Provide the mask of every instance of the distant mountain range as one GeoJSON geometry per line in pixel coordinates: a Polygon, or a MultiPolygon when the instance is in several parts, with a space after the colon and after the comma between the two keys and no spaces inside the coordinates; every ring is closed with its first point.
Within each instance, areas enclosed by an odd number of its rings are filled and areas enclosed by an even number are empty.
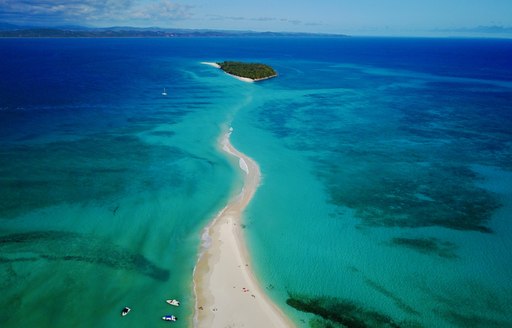
{"type": "Polygon", "coordinates": [[[131,37],[146,37],[150,38],[173,37],[246,37],[269,36],[281,37],[285,36],[290,37],[318,36],[325,37],[346,37],[346,35],[336,34],[303,33],[283,32],[263,32],[245,31],[194,29],[178,29],[151,27],[143,28],[124,26],[101,28],[94,28],[79,26],[61,26],[55,27],[23,26],[0,22],[0,37],[6,38],[7,37],[18,38],[29,37],[27,38],[48,37],[64,38],[83,37],[101,38],[110,37],[114,38],[131,37]]]}

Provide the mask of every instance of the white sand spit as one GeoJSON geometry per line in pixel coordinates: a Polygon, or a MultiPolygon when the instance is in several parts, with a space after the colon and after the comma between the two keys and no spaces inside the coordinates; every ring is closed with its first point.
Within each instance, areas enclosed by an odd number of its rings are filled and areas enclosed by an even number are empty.
{"type": "Polygon", "coordinates": [[[240,158],[239,161],[239,167],[247,174],[249,174],[249,169],[247,164],[243,158],[240,158]]]}
{"type": "Polygon", "coordinates": [[[229,141],[232,128],[230,132],[223,134],[219,144],[222,149],[239,160],[239,167],[246,172],[244,179],[244,186],[240,194],[232,198],[226,206],[205,229],[202,248],[194,273],[194,290],[196,298],[194,321],[194,326],[211,328],[222,327],[294,327],[294,325],[270,299],[261,288],[251,269],[251,262],[246,247],[240,222],[244,210],[253,196],[260,182],[260,171],[257,163],[250,158],[236,150],[229,141]]]}
{"type": "Polygon", "coordinates": [[[216,68],[220,68],[220,65],[214,62],[201,62],[201,64],[203,64],[211,66],[216,68]]]}

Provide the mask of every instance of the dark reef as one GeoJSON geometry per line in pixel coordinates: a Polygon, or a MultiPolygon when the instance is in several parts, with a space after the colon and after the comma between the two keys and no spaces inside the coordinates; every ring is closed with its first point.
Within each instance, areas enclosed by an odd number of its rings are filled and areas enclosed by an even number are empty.
{"type": "Polygon", "coordinates": [[[436,238],[397,238],[399,237],[391,239],[389,245],[394,246],[399,246],[408,248],[419,252],[425,254],[431,254],[436,255],[440,257],[452,259],[458,257],[456,254],[457,245],[448,241],[443,241],[436,238]]]}
{"type": "Polygon", "coordinates": [[[71,261],[103,265],[111,268],[115,270],[125,270],[134,271],[140,274],[148,276],[156,280],[165,281],[169,279],[170,272],[166,269],[160,267],[141,254],[133,253],[106,240],[71,232],[57,231],[35,231],[31,232],[0,235],[0,253],[4,255],[0,259],[0,265],[15,262],[33,262],[38,260],[55,261],[71,261]],[[9,256],[10,250],[15,250],[15,252],[26,252],[33,255],[30,257],[13,257],[9,256]]]}
{"type": "Polygon", "coordinates": [[[0,219],[11,219],[31,211],[64,203],[86,204],[90,202],[101,202],[106,199],[115,199],[120,191],[133,186],[141,190],[149,188],[158,189],[165,185],[178,187],[184,182],[184,178],[175,162],[187,155],[181,149],[158,145],[148,145],[134,137],[99,134],[82,139],[41,144],[32,144],[24,146],[10,145],[0,150],[0,161],[4,163],[0,169],[0,219]],[[153,162],[168,163],[174,170],[169,169],[170,174],[164,177],[156,171],[150,175],[146,174],[146,168],[153,162]],[[91,157],[92,152],[95,156],[91,157]]]}
{"type": "Polygon", "coordinates": [[[373,174],[360,181],[354,181],[354,185],[349,189],[337,184],[329,184],[331,199],[334,204],[351,207],[364,225],[373,226],[405,227],[410,228],[436,226],[457,230],[470,230],[488,233],[492,232],[487,224],[492,214],[501,204],[495,195],[475,185],[476,175],[465,167],[457,167],[439,164],[428,167],[414,169],[415,164],[398,163],[395,168],[383,165],[381,174],[373,174]],[[406,174],[397,170],[401,166],[406,174]],[[417,171],[412,176],[410,171],[417,171]]]}
{"type": "MultiPolygon", "coordinates": [[[[508,113],[486,111],[478,104],[473,86],[457,84],[453,92],[439,94],[438,88],[415,88],[400,87],[392,88],[382,87],[395,81],[395,77],[383,77],[369,76],[367,84],[349,79],[352,72],[344,70],[348,80],[355,83],[348,86],[366,97],[354,92],[326,91],[310,91],[299,100],[290,99],[273,101],[263,105],[257,118],[292,149],[303,152],[316,152],[313,160],[316,164],[315,173],[323,180],[331,202],[336,206],[352,208],[363,226],[418,228],[436,226],[457,230],[490,233],[489,221],[494,213],[501,205],[500,197],[479,185],[482,178],[471,166],[476,163],[510,169],[511,157],[508,144],[512,134],[500,121],[511,118],[508,113]],[[446,108],[438,109],[439,97],[445,98],[446,108]],[[350,104],[342,110],[336,110],[340,104],[350,104]]],[[[489,99],[490,103],[497,102],[496,107],[501,109],[506,98],[497,86],[498,97],[489,99]]]]}
{"type": "Polygon", "coordinates": [[[407,322],[401,323],[395,322],[392,318],[385,314],[377,312],[371,309],[367,309],[360,305],[347,300],[323,297],[321,298],[310,298],[295,296],[290,296],[285,303],[299,311],[313,314],[322,318],[324,320],[314,320],[310,323],[312,327],[325,327],[368,328],[382,328],[421,327],[417,324],[412,322],[407,322]]]}

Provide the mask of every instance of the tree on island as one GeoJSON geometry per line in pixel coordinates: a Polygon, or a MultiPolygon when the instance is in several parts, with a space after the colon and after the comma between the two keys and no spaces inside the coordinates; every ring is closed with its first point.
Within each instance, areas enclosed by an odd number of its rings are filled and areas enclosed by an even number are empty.
{"type": "Polygon", "coordinates": [[[219,67],[227,73],[241,77],[249,78],[255,80],[265,79],[277,76],[276,71],[271,67],[267,65],[259,63],[246,63],[231,61],[226,61],[218,63],[219,67]]]}

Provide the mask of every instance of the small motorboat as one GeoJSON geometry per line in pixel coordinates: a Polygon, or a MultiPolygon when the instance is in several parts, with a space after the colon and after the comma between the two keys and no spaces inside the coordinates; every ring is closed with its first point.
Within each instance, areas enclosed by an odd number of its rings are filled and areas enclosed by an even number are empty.
{"type": "Polygon", "coordinates": [[[166,300],[166,304],[167,303],[174,306],[180,306],[180,302],[177,300],[174,299],[170,300],[166,300]]]}
{"type": "Polygon", "coordinates": [[[163,316],[162,319],[162,320],[167,321],[176,321],[179,319],[173,315],[165,315],[167,316],[163,316]]]}
{"type": "Polygon", "coordinates": [[[125,316],[132,310],[128,307],[124,307],[122,311],[121,310],[121,315],[124,316],[125,316]]]}
{"type": "Polygon", "coordinates": [[[167,96],[166,88],[165,87],[162,93],[163,96],[167,96]]]}

